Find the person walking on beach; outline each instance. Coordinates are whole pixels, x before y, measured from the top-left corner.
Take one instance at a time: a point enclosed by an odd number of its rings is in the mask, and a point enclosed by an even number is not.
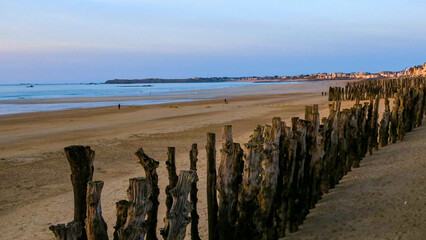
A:
[[[121,105],[119,103],[118,105],[118,109],[120,110],[121,109]]]

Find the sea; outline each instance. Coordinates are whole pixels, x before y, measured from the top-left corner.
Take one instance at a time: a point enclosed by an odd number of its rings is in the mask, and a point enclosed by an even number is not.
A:
[[[276,83],[266,82],[212,82],[210,83],[172,83],[116,84],[91,83],[57,84],[0,84],[0,115],[33,112],[51,111],[78,108],[90,108],[110,106],[114,106],[118,104],[135,105],[146,105],[167,103],[191,101],[210,99],[214,98],[214,93],[218,93],[239,91],[240,87],[257,85],[272,84],[292,84],[301,82],[280,82]],[[53,103],[47,103],[32,101],[29,103],[21,100],[56,99],[82,98],[111,97],[128,97],[126,96],[143,97],[143,100],[115,101],[95,100],[97,101],[82,101],[78,102],[56,101]],[[164,96],[174,96],[172,98]]]

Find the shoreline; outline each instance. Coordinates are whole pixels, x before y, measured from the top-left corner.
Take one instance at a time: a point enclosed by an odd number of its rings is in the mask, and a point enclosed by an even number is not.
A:
[[[328,86],[342,85],[349,81],[342,80],[340,81],[320,81],[304,82],[288,84],[268,84],[225,88],[205,89],[197,91],[183,91],[166,95],[132,96],[118,96],[86,97],[56,98],[32,99],[0,100],[0,117],[12,114],[17,114],[35,112],[42,112],[75,109],[91,109],[101,107],[115,106],[120,103],[122,105],[145,105],[168,104],[174,104],[180,102],[192,102],[208,100],[228,99],[232,99],[236,97],[295,93],[307,93],[313,91],[328,91]]]

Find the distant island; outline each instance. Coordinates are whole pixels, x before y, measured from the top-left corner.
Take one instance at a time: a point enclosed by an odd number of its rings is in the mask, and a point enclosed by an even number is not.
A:
[[[408,68],[402,71],[384,71],[375,73],[363,72],[341,73],[343,72],[329,73],[324,73],[306,74],[290,76],[266,76],[236,77],[215,77],[197,78],[175,79],[148,78],[142,79],[119,79],[107,80],[105,84],[122,84],[145,83],[192,83],[215,82],[243,81],[258,82],[270,82],[293,81],[303,81],[326,80],[337,80],[360,79],[370,79],[393,78],[426,75],[426,62],[425,64]]]
[[[219,77],[212,77],[210,78],[198,78],[176,79],[164,79],[156,78],[134,79],[119,79],[109,80],[104,83],[108,84],[120,84],[141,83],[179,83],[210,82],[218,82],[235,81],[242,80],[242,78]]]

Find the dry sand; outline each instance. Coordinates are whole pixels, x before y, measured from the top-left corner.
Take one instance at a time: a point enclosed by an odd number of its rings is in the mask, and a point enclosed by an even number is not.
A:
[[[96,151],[94,180],[103,180],[105,184],[102,195],[102,211],[112,236],[115,219],[115,202],[126,198],[126,189],[130,178],[144,175],[142,167],[136,163],[133,153],[141,146],[150,157],[159,161],[160,206],[158,228],[163,226],[162,218],[165,214],[165,187],[168,182],[165,164],[168,146],[175,146],[177,169],[189,169],[188,153],[192,143],[198,143],[199,153],[198,172],[200,228],[201,239],[207,239],[206,184],[206,170],[205,145],[207,132],[215,132],[217,136],[217,147],[219,151],[220,129],[223,124],[232,124],[235,142],[245,142],[257,124],[270,124],[272,117],[279,116],[286,122],[293,116],[303,117],[305,104],[320,104],[321,116],[328,116],[327,98],[320,95],[328,85],[320,82],[304,86],[274,85],[262,95],[251,94],[247,96],[233,95],[229,104],[223,104],[223,100],[215,100],[145,106],[126,106],[120,110],[110,107],[0,116],[0,230],[3,239],[54,239],[48,228],[49,224],[65,223],[72,220],[73,208],[72,188],[69,178],[70,171],[62,148],[72,144],[89,145]],[[425,209],[425,184],[413,184],[424,182],[426,171],[424,162],[426,131],[423,127],[407,135],[407,141],[387,147],[364,161],[362,167],[351,172],[336,189],[326,196],[308,218],[300,233],[291,235],[291,239],[316,239],[330,239],[349,236],[347,218],[361,221],[362,225],[352,226],[367,237],[390,236],[396,237],[405,232],[426,233],[418,231],[424,222],[419,211]],[[407,156],[408,152],[400,150],[406,146],[412,148],[409,161],[398,160]],[[395,228],[387,221],[378,220],[390,220],[402,228]],[[336,228],[336,220],[347,224]],[[387,207],[385,199],[396,205]],[[409,196],[400,195],[400,190],[405,191]],[[422,206],[415,205],[418,196]],[[406,205],[400,205],[400,199],[407,201]],[[347,207],[340,202],[354,204]],[[353,104],[345,101],[345,107]],[[329,231],[324,225],[329,225]]]

